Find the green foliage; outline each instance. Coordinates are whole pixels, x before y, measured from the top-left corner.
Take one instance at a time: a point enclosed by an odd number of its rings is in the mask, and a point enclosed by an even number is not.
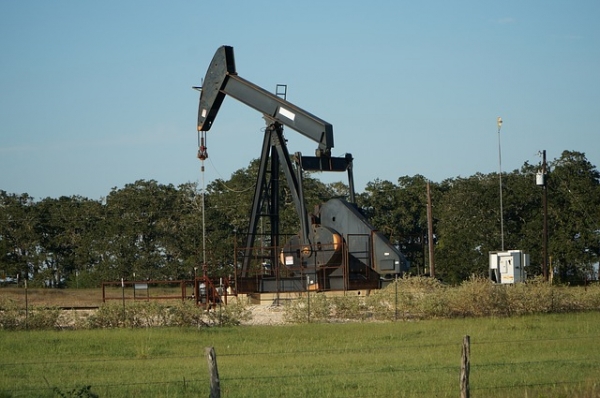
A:
[[[161,327],[186,327],[235,326],[251,318],[251,314],[243,303],[238,301],[225,306],[219,306],[208,311],[203,307],[187,301],[174,304],[165,304],[156,302],[140,303],[124,306],[116,304],[103,305],[87,319],[87,328],[138,328]]]
[[[425,266],[423,254],[426,249],[427,223],[427,203],[426,190],[427,182],[426,178],[420,175],[412,177],[407,176],[399,177],[397,185],[387,181],[376,180],[366,185],[365,192],[358,197],[358,203],[364,211],[371,223],[384,233],[393,244],[397,244],[410,262],[412,266],[412,272],[416,274],[424,272]],[[434,183],[432,190],[432,196],[435,200],[440,195],[439,190]]]
[[[234,247],[242,247],[246,231],[259,162],[254,159],[247,168],[236,171],[229,180],[214,180],[203,196],[195,183],[176,186],[141,180],[112,190],[104,200],[98,201],[76,196],[44,199],[37,202],[27,194],[13,194],[0,190],[0,276],[27,279],[30,286],[73,287],[99,287],[101,282],[133,278],[134,272],[137,279],[192,279],[194,267],[202,266],[202,218],[206,224],[206,260],[211,277],[229,276],[234,270]],[[488,267],[488,252],[501,250],[500,221],[504,221],[504,247],[521,249],[530,254],[531,262],[528,275],[541,275],[542,253],[542,189],[534,184],[534,176],[541,166],[525,163],[521,169],[502,174],[503,214],[499,211],[498,173],[453,178],[431,185],[433,212],[436,276],[446,283],[458,285],[472,277],[486,277]],[[558,158],[549,162],[548,186],[549,251],[557,282],[574,284],[597,278],[593,270],[600,257],[600,174],[581,152],[565,151]],[[369,217],[372,224],[403,251],[412,264],[411,274],[421,275],[425,272],[427,247],[426,177],[417,175],[399,177],[396,182],[376,180],[369,183],[357,198],[358,206]],[[303,186],[308,210],[330,198],[348,195],[348,187],[341,183],[324,184],[307,173]],[[288,189],[281,192],[280,233],[295,234],[299,228],[299,220]]]
[[[21,312],[19,308],[16,303],[12,300],[0,298],[0,328],[7,330],[14,330],[18,329],[21,324]]]
[[[345,320],[357,320],[362,321],[368,318],[367,307],[361,297],[355,296],[334,296],[332,299],[332,316],[334,319]]]
[[[311,293],[307,296],[287,303],[284,309],[284,320],[289,323],[325,322],[331,320],[332,306],[332,300],[328,298],[325,294],[317,293]]]
[[[529,283],[510,285],[498,285],[482,278],[474,278],[464,282],[457,287],[449,287],[429,278],[402,278],[386,288],[373,294],[369,299],[371,307],[376,317],[383,319],[401,318],[408,319],[416,318],[421,319],[468,317],[509,316],[518,316],[532,314],[600,310],[600,288],[598,284],[585,288],[552,285],[538,278]]]
[[[28,329],[32,330],[53,329],[60,327],[58,322],[60,313],[60,309],[53,307],[46,308],[38,307],[29,307],[27,310],[14,301],[8,299],[0,298],[0,329],[11,330],[21,330]]]
[[[445,181],[447,187],[439,205],[436,206],[435,216],[441,220],[436,226],[435,231],[440,237],[435,253],[436,269],[436,277],[442,278],[446,283],[457,284],[474,274],[480,276],[486,275],[488,266],[488,251],[500,250],[500,219],[497,206],[498,198],[497,179],[479,174],[469,178],[458,178],[452,181]]]
[[[553,263],[558,270],[559,279],[565,283],[580,280],[589,273],[592,264],[597,262],[600,251],[600,172],[593,165],[588,162],[583,153],[568,151],[564,151],[559,159],[552,162],[552,171],[549,177],[549,227],[552,232],[550,239],[550,252],[553,258]]]
[[[102,274],[96,271],[96,269],[90,267],[85,269],[76,271],[70,274],[65,281],[65,287],[71,289],[91,289],[100,286],[103,281]]]
[[[91,386],[83,386],[74,388],[66,393],[62,392],[57,386],[53,390],[55,394],[63,398],[97,398],[100,396],[95,393],[91,391]]]
[[[127,318],[127,311],[126,307],[114,305],[103,305],[87,319],[88,326],[91,328],[114,328],[127,326],[126,322]]]
[[[179,303],[169,308],[169,317],[165,322],[164,326],[192,326],[199,327],[222,326],[239,326],[242,322],[250,320],[252,316],[246,305],[241,300],[231,300],[228,305],[219,305],[207,311],[202,307],[190,302]]]
[[[455,288],[447,290],[448,294],[447,305],[448,316],[453,317],[472,317],[503,316],[510,315],[508,310],[509,304],[506,286],[496,285],[483,278],[473,278],[464,282],[459,286]]]
[[[235,300],[226,305],[220,305],[212,311],[208,311],[207,315],[212,325],[225,326],[237,326],[244,322],[252,319],[252,313],[241,300]]]
[[[182,327],[188,326],[203,327],[208,326],[205,315],[205,310],[191,302],[179,302],[170,308],[170,317],[167,325]]]
[[[600,284],[595,284],[584,288],[552,285],[538,278],[527,284],[506,285],[496,285],[483,278],[472,278],[455,287],[442,284],[437,279],[422,277],[405,277],[399,279],[384,289],[374,292],[365,298],[357,296],[328,297],[324,294],[315,294],[310,296],[310,302],[306,297],[287,303],[284,313],[284,320],[289,323],[359,321],[371,319],[388,321],[401,320],[451,318],[470,318],[495,316],[504,317],[546,313],[556,313],[578,311],[600,311]]]
[[[54,329],[59,327],[58,321],[60,313],[60,309],[56,308],[35,308],[29,311],[28,317],[25,322],[25,327],[31,329],[39,330],[40,329]]]
[[[443,285],[436,279],[425,277],[406,277],[398,279],[393,283],[380,291],[376,292],[368,298],[369,307],[375,318],[388,320],[397,319],[421,319],[442,317],[446,314],[447,298],[446,292],[447,287]]]
[[[190,301],[165,304],[157,302],[143,302],[124,305],[118,304],[104,304],[85,318],[75,313],[63,314],[60,309],[52,307],[30,307],[27,312],[14,301],[2,298],[0,302],[0,330],[36,330],[69,328],[74,329],[106,329],[129,328],[184,327],[236,326],[251,319],[252,315],[246,306],[240,301],[233,301],[228,305],[219,306],[208,311],[204,308]]]
[[[500,250],[500,216],[504,218],[505,248],[524,248],[531,256],[530,276],[541,274],[542,252],[542,189],[533,183],[535,174],[540,169],[526,163],[521,170],[503,174],[503,190],[504,214],[499,214],[498,174],[478,174],[468,178],[459,178],[446,181],[442,184],[445,193],[436,204],[434,217],[439,218],[434,231],[440,236],[436,250],[437,276],[452,284],[458,284],[472,276],[487,276],[488,251]],[[550,163],[548,183],[549,251],[561,282],[580,281],[591,276],[591,265],[599,260],[600,248],[600,174],[585,158],[583,153],[564,151],[560,158]]]
[[[309,322],[310,313],[307,305],[309,300],[303,299],[299,299],[289,302],[285,303],[283,319],[289,323],[305,323]]]

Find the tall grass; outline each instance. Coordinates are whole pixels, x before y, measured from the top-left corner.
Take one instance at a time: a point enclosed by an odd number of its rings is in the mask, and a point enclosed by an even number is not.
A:
[[[301,299],[290,302],[285,308],[284,319],[290,323],[355,321],[376,320],[402,320],[499,316],[505,317],[532,314],[600,310],[600,284],[583,287],[556,286],[537,280],[512,286],[496,285],[484,279],[472,279],[456,287],[446,286],[431,278],[413,277],[399,279],[385,289],[374,291],[368,296],[331,296],[321,293],[312,293]],[[22,303],[10,297],[0,297],[0,329],[73,328],[101,328],[134,327],[238,325],[252,316],[241,301],[233,300],[228,306],[220,306],[216,310],[208,312],[190,302],[172,301],[129,302],[105,304],[88,316],[81,316],[75,312],[69,313],[61,312],[55,307],[29,306],[26,310]]]
[[[125,305],[113,303],[102,305],[97,310],[89,312],[83,315],[75,311],[62,311],[58,308],[36,307],[32,306],[25,308],[15,301],[11,299],[0,298],[0,329],[10,330],[59,329],[67,328],[72,329],[121,328],[135,328],[185,326],[205,327],[214,326],[234,326],[239,324],[250,317],[250,313],[242,302],[233,300],[228,306],[219,306],[211,311],[206,311],[204,307],[198,306],[191,302],[177,302],[169,304],[164,302],[132,302]]]
[[[449,287],[429,278],[401,278],[385,289],[375,293],[368,301],[375,315],[384,318],[389,318],[399,312],[403,317],[425,319],[463,317],[502,316],[516,316],[528,314],[553,313],[579,311],[600,310],[600,284],[584,287],[573,287],[552,285],[537,279],[526,284],[506,285],[496,285],[485,279],[476,278],[463,282],[459,287]]]
[[[53,328],[57,325],[60,314],[60,309],[53,307],[48,308],[44,307],[36,307],[24,308],[16,301],[9,299],[0,298],[0,329],[16,330],[27,329],[49,329]]]
[[[459,395],[458,381],[462,339],[465,334],[471,335],[471,393],[473,397],[592,397],[600,394],[597,377],[600,360],[599,332],[600,312],[528,315],[516,317],[497,317],[389,322],[317,323],[296,325],[208,328],[131,328],[58,331],[0,331],[0,397],[56,396],[56,391],[80,393],[87,386],[100,397],[162,396],[177,397],[208,395],[209,380],[204,347],[216,347],[223,397],[323,396],[328,397],[455,397]]]
[[[596,284],[585,287],[556,286],[537,279],[526,284],[508,285],[496,285],[485,279],[476,278],[463,282],[460,286],[452,287],[442,284],[435,279],[420,277],[408,277],[399,279],[382,290],[374,291],[368,297],[354,296],[330,297],[321,293],[313,293],[299,300],[288,303],[285,313],[285,320],[291,323],[316,322],[328,322],[344,320],[399,320],[480,317],[498,316],[503,317],[548,313],[556,313],[600,310],[600,285]]]

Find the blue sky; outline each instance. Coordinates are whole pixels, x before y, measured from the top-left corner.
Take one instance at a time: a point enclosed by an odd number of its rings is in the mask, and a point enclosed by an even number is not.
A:
[[[141,179],[167,184],[202,182],[197,151],[196,125],[198,93],[190,88],[200,83],[217,48],[224,44],[234,46],[238,75],[273,92],[277,84],[287,84],[290,101],[334,125],[334,156],[352,152],[357,191],[376,179],[396,181],[399,176],[420,174],[434,181],[498,171],[498,139],[496,117],[501,116],[502,171],[516,170],[525,162],[540,163],[539,151],[545,149],[549,160],[559,157],[563,149],[584,152],[591,164],[600,165],[598,122],[600,107],[600,1],[371,1],[367,2],[281,1],[224,2],[220,1],[23,1],[0,1],[0,189],[12,193],[28,193],[35,198],[80,195],[97,200],[112,190]],[[209,156],[204,177],[206,185],[215,178],[226,178],[260,155],[264,122],[260,114],[227,97],[207,138]],[[286,130],[290,152],[313,153],[317,145],[292,130]],[[324,176],[326,182],[345,179],[340,175]]]

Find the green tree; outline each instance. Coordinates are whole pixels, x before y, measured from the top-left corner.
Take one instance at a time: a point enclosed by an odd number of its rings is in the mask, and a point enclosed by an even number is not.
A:
[[[365,192],[358,197],[358,203],[366,217],[370,220],[370,222],[389,238],[397,238],[400,234],[397,226],[401,223],[394,211],[402,205],[398,199],[398,187],[390,181],[377,179],[373,182],[369,182],[365,188]]]
[[[399,177],[397,186],[389,181],[376,181],[368,184],[363,194],[359,195],[359,203],[365,214],[372,224],[388,237],[393,244],[397,245],[411,263],[411,272],[415,274],[422,274],[427,264],[426,256],[427,246],[427,199],[426,195],[427,179],[419,174],[413,177],[407,176]],[[433,198],[439,196],[437,184],[430,184]]]
[[[99,270],[103,280],[114,280],[122,277],[135,279],[164,279],[177,277],[180,272],[181,260],[176,249],[179,229],[178,223],[182,215],[179,198],[179,193],[173,185],[162,185],[153,180],[147,181],[140,180],[119,190],[113,189],[107,198],[105,213],[106,217],[102,230],[104,234],[103,241],[103,260]]]
[[[27,277],[39,283],[97,285],[102,281],[126,278],[177,279],[189,278],[205,261],[210,277],[231,275],[235,266],[235,246],[239,249],[245,244],[259,163],[254,159],[248,167],[235,171],[229,180],[215,179],[203,193],[196,184],[188,183],[177,187],[140,180],[121,189],[113,188],[105,201],[94,201],[79,196],[50,198],[35,202],[28,194],[10,194],[0,190],[0,271],[2,275]],[[501,219],[504,225],[504,249],[522,249],[531,255],[530,275],[541,274],[543,235],[542,189],[534,184],[534,178],[541,166],[525,163],[521,169],[502,175],[503,213],[499,209],[498,174],[476,174],[470,177],[450,179],[438,184],[431,184],[434,220],[436,275],[451,283],[458,283],[473,275],[488,276],[488,252],[501,250]],[[549,254],[561,281],[578,281],[589,276],[600,255],[600,174],[581,152],[566,151],[549,164],[548,188]],[[396,183],[378,180],[368,183],[364,192],[356,196],[359,207],[372,223],[403,251],[411,262],[415,273],[425,266],[427,222],[426,215],[426,178],[417,175],[399,177]],[[307,172],[303,181],[307,212],[333,197],[348,197],[348,186],[340,182],[325,184]],[[280,196],[280,234],[291,235],[299,232],[299,219],[290,190],[282,177]],[[268,246],[269,219],[264,218],[259,225],[266,238],[259,238],[256,244]]]
[[[591,272],[592,265],[598,262],[600,250],[600,172],[588,161],[583,153],[571,151],[564,151],[559,158],[551,162],[551,170],[548,181],[549,219],[549,234],[550,246],[549,253],[552,257],[552,263],[557,268],[560,279],[564,281],[573,281],[582,279]]]
[[[498,181],[483,174],[477,174],[471,177],[447,180],[442,183],[444,193],[436,209],[436,213],[439,220],[437,228],[438,242],[436,249],[436,274],[444,280],[451,283],[459,283],[474,274],[481,275],[487,275],[488,261],[488,251],[500,250],[498,196]]]
[[[471,177],[447,180],[443,184],[445,192],[437,212],[440,219],[438,226],[439,243],[436,254],[437,269],[446,281],[457,283],[467,278],[472,274],[486,276],[489,265],[488,252],[501,250],[500,217],[504,217],[504,250],[520,249],[530,254],[531,264],[528,272],[530,276],[541,274],[543,234],[542,188],[535,186],[535,174],[541,167],[525,163],[521,170],[503,174],[503,214],[499,210],[499,174],[477,174]],[[566,151],[551,164],[548,182],[549,254],[558,270],[561,280],[581,280],[598,260],[600,227],[598,215],[600,211],[599,174],[595,167],[589,163],[583,153]]]
[[[10,194],[4,191],[0,191],[0,271],[8,277],[15,277],[20,276],[21,280],[37,273],[39,268],[39,240],[35,230],[36,222],[35,201],[27,194]]]
[[[71,279],[76,280],[78,275],[89,271],[98,262],[98,258],[93,249],[98,225],[101,219],[101,203],[79,196],[67,197],[63,196],[58,199],[46,198],[36,204],[36,232],[39,238],[40,244],[39,250],[41,254],[40,271],[36,278],[40,284],[48,284],[52,286],[61,286]]]

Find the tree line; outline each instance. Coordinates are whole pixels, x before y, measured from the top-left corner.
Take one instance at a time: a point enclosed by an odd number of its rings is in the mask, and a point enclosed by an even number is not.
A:
[[[142,279],[189,279],[205,265],[210,276],[227,276],[234,272],[237,251],[245,241],[259,160],[254,160],[248,166],[233,173],[229,180],[216,179],[203,189],[193,182],[176,186],[141,180],[112,190],[104,199],[96,200],[75,196],[36,200],[26,193],[16,194],[0,190],[0,275],[2,279],[27,278],[30,284],[41,286],[95,287],[103,281]],[[541,274],[543,237],[542,189],[535,184],[535,176],[542,166],[525,163],[520,169],[502,174],[503,213],[499,206],[499,174],[494,173],[452,178],[439,182],[430,182],[433,222],[436,276],[447,283],[458,283],[472,276],[488,276],[488,252],[500,250],[502,238],[506,249],[522,249],[531,256],[530,276]],[[564,151],[560,157],[548,162],[548,252],[554,277],[564,283],[597,277],[593,270],[600,257],[600,174],[581,152]],[[399,177],[396,182],[377,179],[368,183],[363,192],[357,195],[357,206],[390,241],[400,247],[410,261],[412,274],[427,274],[427,179],[421,175]],[[303,181],[308,210],[332,197],[348,197],[348,186],[340,182],[325,184],[309,173]],[[299,223],[289,192],[284,189],[281,195],[280,229],[283,235],[298,233]],[[504,233],[501,237],[501,219]]]

